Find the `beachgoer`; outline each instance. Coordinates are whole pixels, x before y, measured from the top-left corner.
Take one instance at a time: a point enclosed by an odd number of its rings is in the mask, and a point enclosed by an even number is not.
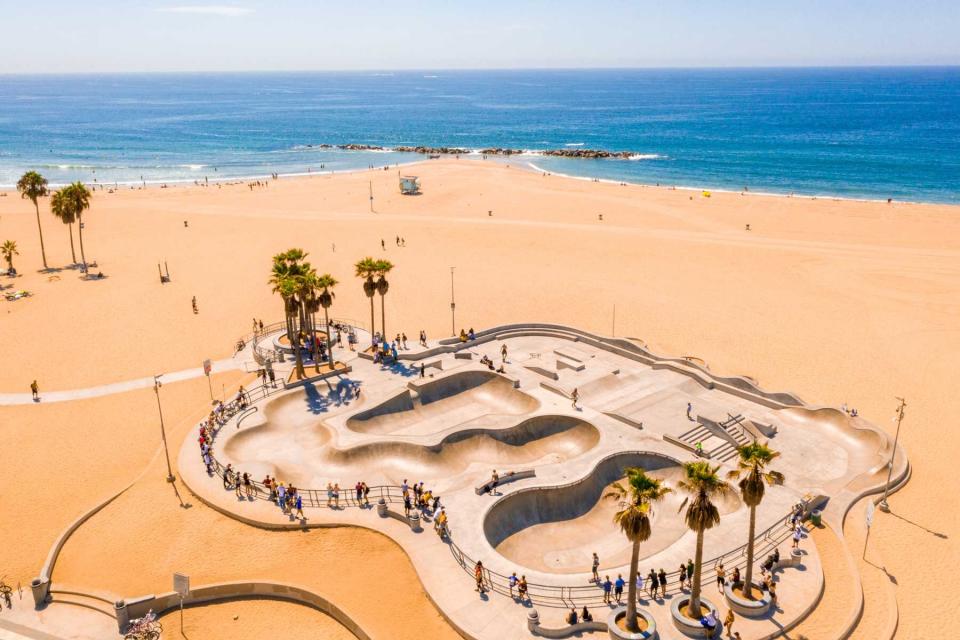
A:
[[[639,571],[636,576],[636,583],[637,597],[639,603],[642,597],[642,593],[644,586],[644,579],[641,573]]]
[[[611,603],[611,593],[613,585],[608,575],[606,576],[602,586],[604,594],[603,597],[603,601],[606,605]]]
[[[726,572],[723,566],[723,562],[719,562],[715,568],[716,576],[717,589],[722,592],[726,582],[725,578]]]
[[[335,508],[340,509],[339,500],[340,488],[338,483],[334,483],[333,496]]]
[[[475,590],[482,594],[486,591],[483,584],[483,577],[484,579],[482,561],[477,561],[474,571],[476,586]]]
[[[572,401],[572,407],[576,409],[577,408],[577,404],[579,397],[578,389],[574,388],[571,395]]]
[[[572,607],[570,611],[566,617],[566,623],[569,625],[576,625],[578,622],[578,616],[576,608]]]
[[[333,494],[333,487],[332,483],[328,482],[326,489],[327,493],[327,506],[332,508]]]
[[[33,401],[39,401],[39,389],[37,381],[34,379],[30,385],[32,396]]]
[[[502,344],[501,351],[502,361],[505,362],[507,357],[508,349],[506,344]]]
[[[421,329],[420,332],[420,342],[421,346],[426,347],[427,347],[427,339],[426,335],[425,330]]]
[[[686,566],[681,562],[679,569],[679,577],[680,589],[682,590],[684,589],[687,578]]]
[[[194,314],[198,314],[198,305],[196,296],[192,296],[192,309]]]
[[[522,575],[518,584],[518,591],[520,600],[522,601],[527,598],[528,585],[526,580],[525,575]]]
[[[518,582],[518,578],[516,572],[513,572],[511,576],[509,577],[508,581],[510,596],[512,598],[514,598],[514,589]]]
[[[618,577],[614,584],[614,593],[617,604],[619,605],[621,602],[625,582],[623,579],[622,574],[618,574]]]
[[[798,549],[799,547],[802,536],[803,529],[801,524],[797,524],[794,530],[793,537],[793,545],[792,545],[794,549]]]
[[[735,615],[732,609],[729,608],[724,620],[724,624],[728,636],[732,636],[732,627],[735,621]]]
[[[732,578],[732,585],[737,586],[741,581],[741,576],[739,568],[735,567],[733,571]]]
[[[298,517],[302,519],[304,518],[304,515],[302,505],[302,498],[298,491],[295,500],[295,505]]]
[[[648,591],[650,594],[651,598],[656,599],[658,592],[658,584],[659,586],[658,578],[655,571],[652,568],[647,575],[648,587]]]
[[[665,597],[667,589],[667,575],[663,568],[661,568],[658,574],[658,579],[661,595],[661,597]]]
[[[692,403],[688,402],[687,406],[686,413],[688,420],[693,420],[692,415]]]
[[[407,339],[408,341],[406,334],[402,332],[401,337],[402,345],[404,350],[408,349]]]
[[[600,580],[598,572],[600,562],[598,554],[595,551],[592,556],[592,573],[594,582],[599,583]]]
[[[499,481],[499,475],[495,469],[494,469],[492,473],[490,485],[490,491],[491,495],[497,495],[496,489],[498,485]]]
[[[403,500],[404,508],[404,512],[405,516],[409,518],[412,507],[411,500],[409,494],[404,494]]]
[[[582,622],[593,622],[593,617],[586,606],[584,606],[581,613],[580,617]]]
[[[419,372],[419,376],[421,379],[426,377],[425,376],[425,364],[421,362]]]
[[[688,584],[691,589],[693,584],[694,576],[694,564],[692,559],[688,558],[687,565],[687,570]]]

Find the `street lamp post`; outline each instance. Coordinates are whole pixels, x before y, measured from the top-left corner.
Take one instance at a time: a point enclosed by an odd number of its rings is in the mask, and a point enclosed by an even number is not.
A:
[[[456,305],[454,295],[454,273],[455,267],[451,266],[450,268],[451,278],[451,299],[450,306],[451,310],[452,328],[452,335],[456,337],[455,309]]]
[[[160,401],[159,390],[162,385],[160,381],[160,376],[164,374],[154,375],[154,390],[156,395],[159,415],[160,419],[161,432],[165,455],[168,471],[167,482],[174,482],[175,478],[172,472],[166,438],[161,404]]]
[[[897,426],[894,444],[888,467],[888,475],[882,499],[878,506],[882,512],[889,512],[889,506],[887,500],[892,474],[893,464],[898,442],[901,423],[904,416],[904,409],[906,405],[904,398],[898,397],[899,405],[897,409]]]

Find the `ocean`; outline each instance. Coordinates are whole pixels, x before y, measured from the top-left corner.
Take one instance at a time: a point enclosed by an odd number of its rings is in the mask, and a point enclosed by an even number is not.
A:
[[[960,68],[444,71],[208,74],[0,75],[0,187],[10,187],[26,169],[38,170],[56,184],[77,180],[102,184],[182,182],[353,169],[425,159],[422,155],[389,151],[396,146],[510,147],[529,151],[508,161],[558,173],[628,182],[789,194],[960,203]],[[537,150],[577,148],[632,152],[629,159],[573,159],[538,155]],[[376,152],[317,148],[322,144],[360,144],[386,147]]]

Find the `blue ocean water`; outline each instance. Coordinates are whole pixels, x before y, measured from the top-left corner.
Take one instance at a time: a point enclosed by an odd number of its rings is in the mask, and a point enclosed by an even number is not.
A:
[[[319,150],[314,145],[343,143],[541,149],[582,147],[636,152],[634,160],[579,160],[528,155],[511,159],[554,172],[635,182],[756,191],[960,203],[960,68],[913,68],[677,70],[463,71],[238,74],[20,75],[0,76],[0,185],[10,186],[25,169],[38,169],[55,184],[78,179],[103,183],[216,179],[354,168],[423,159],[412,154]]]

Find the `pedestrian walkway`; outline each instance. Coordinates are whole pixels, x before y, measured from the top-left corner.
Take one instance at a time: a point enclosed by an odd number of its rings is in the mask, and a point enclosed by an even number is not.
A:
[[[93,398],[140,389],[152,387],[155,379],[151,376],[136,379],[79,389],[59,391],[44,391],[41,386],[39,403],[34,402],[30,393],[0,393],[0,406],[40,404]],[[201,367],[162,374],[161,382],[166,383],[178,382],[203,376],[204,372]],[[242,362],[234,358],[228,358],[212,362],[212,373],[218,373],[242,369]]]

